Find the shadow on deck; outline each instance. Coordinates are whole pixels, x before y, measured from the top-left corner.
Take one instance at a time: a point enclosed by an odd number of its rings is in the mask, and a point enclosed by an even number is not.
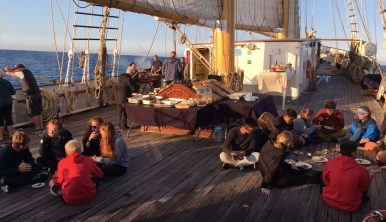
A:
[[[102,183],[94,200],[90,203],[79,206],[69,206],[50,195],[48,187],[35,190],[27,187],[8,194],[0,193],[0,221],[76,221],[80,220],[99,221],[258,221],[361,221],[364,215],[372,209],[386,209],[386,196],[382,194],[386,187],[386,172],[373,175],[370,192],[370,200],[358,212],[351,214],[339,212],[326,206],[320,196],[320,188],[316,185],[311,185],[282,189],[275,189],[268,198],[260,193],[261,174],[257,171],[222,170],[218,157],[220,150],[220,144],[216,144],[210,139],[204,139],[191,136],[180,136],[141,132],[137,130],[132,132],[126,140],[130,148],[130,160],[128,172],[122,177]],[[316,110],[322,108],[325,101],[331,99],[337,102],[339,109],[344,110],[347,128],[352,119],[351,111],[360,105],[367,105],[373,110],[375,118],[379,124],[383,119],[382,109],[372,97],[362,97],[359,93],[359,86],[351,84],[344,75],[339,77],[321,77],[318,90],[303,95],[300,99],[288,105],[299,109],[305,105]],[[116,124],[116,107],[104,108],[65,118],[64,123],[77,139],[80,138],[89,118],[96,115]],[[39,139],[33,134],[31,146],[32,151],[36,155]],[[323,149],[328,144],[320,144],[316,149]],[[25,129],[26,133],[32,129]],[[331,152],[329,156],[337,154]]]

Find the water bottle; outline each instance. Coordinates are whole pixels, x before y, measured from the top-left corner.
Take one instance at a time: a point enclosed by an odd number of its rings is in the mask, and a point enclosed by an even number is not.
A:
[[[214,127],[214,141],[217,142],[222,142],[223,138],[223,129],[221,125]]]
[[[244,165],[242,164],[240,164],[239,168],[241,172],[244,171]]]

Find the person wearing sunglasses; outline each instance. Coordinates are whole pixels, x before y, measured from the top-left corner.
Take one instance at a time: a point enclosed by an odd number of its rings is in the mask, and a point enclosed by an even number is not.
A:
[[[86,156],[92,156],[97,155],[95,156],[100,156],[100,138],[101,140],[100,131],[100,125],[104,122],[102,118],[101,118],[97,116],[90,119],[86,130],[84,133],[82,140],[83,147],[83,151],[82,154]]]
[[[62,124],[58,119],[52,119],[48,122],[46,131],[41,135],[39,154],[41,155],[37,159],[37,163],[41,166],[45,168],[49,168],[49,171],[53,173],[57,168],[58,161],[66,157],[66,155],[64,147],[67,142],[73,139],[71,132],[64,128]]]

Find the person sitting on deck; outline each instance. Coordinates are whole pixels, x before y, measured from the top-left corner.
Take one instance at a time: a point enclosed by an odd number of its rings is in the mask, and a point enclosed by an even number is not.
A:
[[[126,171],[128,166],[129,159],[128,154],[128,148],[126,143],[119,132],[115,132],[114,125],[110,122],[106,122],[101,124],[100,128],[101,140],[100,144],[101,150],[101,156],[93,156],[94,161],[98,162],[98,166],[100,166],[104,172],[105,176],[119,176],[123,175]]]
[[[238,167],[241,165],[253,165],[257,163],[259,159],[259,152],[254,152],[255,148],[255,144],[254,131],[257,125],[256,121],[251,117],[245,118],[241,127],[235,127],[229,130],[226,139],[225,143],[223,147],[223,152],[220,153],[220,159],[223,163],[223,167],[224,169],[228,168],[229,164],[233,166]]]
[[[86,130],[83,136],[82,140],[83,150],[82,154],[86,156],[92,156],[97,155],[95,156],[100,156],[100,138],[101,140],[100,131],[100,126],[103,122],[103,119],[97,116],[90,119]]]
[[[139,83],[135,80],[133,79],[133,75],[134,77],[136,70],[132,67],[128,67],[126,73],[121,74],[118,78],[118,85],[117,96],[116,100],[118,112],[118,121],[120,129],[126,128],[130,128],[126,125],[127,119],[126,113],[122,105],[126,103],[127,103],[127,98],[132,96],[132,93],[138,91],[140,87]]]
[[[75,140],[69,140],[65,146],[66,158],[59,161],[58,169],[50,182],[51,192],[54,196],[61,196],[65,203],[72,205],[86,203],[95,197],[97,187],[97,183],[103,176],[103,172],[90,157],[87,157],[81,154],[81,145]]]
[[[317,132],[321,127],[321,125],[315,125],[311,122],[313,115],[314,111],[308,108],[303,108],[301,111],[300,116],[296,119],[294,121],[293,126],[296,133],[296,134],[300,135],[305,139],[307,143],[315,145],[317,142],[318,137]]]
[[[341,137],[345,137],[344,124],[344,115],[340,111],[336,110],[336,106],[335,102],[331,101],[327,101],[325,104],[325,108],[318,111],[318,112],[315,116],[312,121],[313,124],[320,125],[322,126],[318,133],[319,138],[320,138],[325,141],[336,140]]]
[[[263,112],[260,116],[257,121],[258,125],[257,129],[255,131],[255,151],[260,152],[261,149],[266,142],[270,139],[275,139],[278,134],[279,134],[279,130],[275,127],[274,122],[274,117],[271,113],[267,112]]]
[[[281,116],[277,117],[276,118],[274,123],[276,128],[280,131],[282,131],[287,130],[292,132],[293,136],[293,141],[295,145],[295,147],[297,147],[301,145],[304,145],[306,141],[305,140],[303,137],[295,133],[293,129],[293,120],[297,118],[297,114],[295,110],[290,108],[287,108]]]
[[[357,149],[363,150],[365,155],[366,156],[377,163],[378,166],[382,166],[386,164],[386,145],[385,143],[386,139],[386,135],[383,140],[384,141],[371,142],[373,141],[366,142],[364,147],[360,147]]]
[[[40,166],[44,167],[48,167],[52,173],[56,170],[58,161],[66,156],[64,148],[65,145],[68,141],[73,139],[72,135],[67,129],[63,128],[62,123],[56,119],[51,119],[47,124],[47,131],[42,134],[40,142],[40,147],[39,151],[40,157],[37,158],[37,162]]]
[[[323,171],[323,181],[325,186],[322,191],[322,195],[325,202],[328,206],[344,211],[352,212],[359,209],[363,201],[367,196],[367,192],[369,188],[370,182],[369,172],[363,167],[356,162],[355,157],[357,145],[354,141],[345,141],[340,145],[340,149],[342,156],[334,158],[328,161]]]
[[[351,136],[348,140],[353,141],[363,145],[367,142],[372,141],[374,141],[373,142],[378,140],[380,136],[380,132],[374,119],[371,118],[371,113],[370,109],[366,106],[360,106],[355,112],[357,116],[352,122],[350,130]]]
[[[277,134],[276,140],[268,140],[266,144],[263,147],[260,153],[260,159],[258,165],[261,173],[263,177],[263,181],[261,185],[261,190],[264,194],[269,195],[275,186],[280,187],[287,187],[300,185],[307,184],[317,184],[321,183],[321,172],[309,170],[302,170],[297,168],[294,164],[290,165],[284,161],[287,155],[287,151],[293,147],[293,133],[287,130],[283,130],[278,136]]]
[[[36,163],[29,149],[29,145],[30,139],[28,135],[23,132],[15,131],[12,136],[12,144],[5,144],[0,150],[0,186],[4,192],[8,192],[13,189],[25,185],[43,181],[49,178],[47,173],[39,173],[40,169]]]

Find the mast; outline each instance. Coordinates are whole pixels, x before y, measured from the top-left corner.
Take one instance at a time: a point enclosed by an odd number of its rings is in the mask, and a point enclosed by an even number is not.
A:
[[[97,96],[99,106],[103,106],[104,104],[103,96],[103,92],[105,88],[105,84],[107,77],[106,73],[107,65],[107,49],[105,40],[106,36],[106,32],[108,17],[110,14],[110,8],[106,7],[104,7],[104,15],[102,21],[102,26],[100,34],[100,47],[98,53],[98,60],[94,70],[95,78],[94,83],[95,81],[96,94],[96,98]]]
[[[289,2],[291,0],[284,0],[283,3],[283,13],[284,11],[283,18],[283,32],[279,33],[278,32],[277,39],[286,39],[288,37],[289,25],[289,15],[290,11]]]
[[[235,30],[234,15],[235,4],[234,0],[223,0],[223,6],[221,16],[221,22],[222,26],[214,31],[214,41],[215,63],[215,69],[218,71],[216,72],[221,74],[226,75],[231,72],[234,72],[234,28]]]

